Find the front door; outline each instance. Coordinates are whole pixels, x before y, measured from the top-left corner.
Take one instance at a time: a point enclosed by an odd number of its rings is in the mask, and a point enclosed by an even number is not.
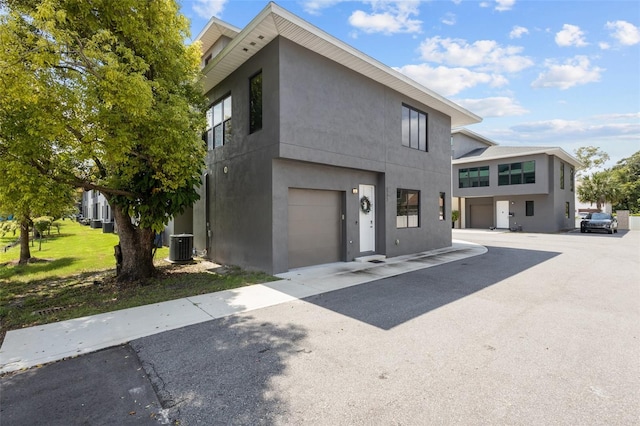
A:
[[[359,211],[360,252],[375,252],[375,186],[371,185],[359,185],[359,194],[360,198]]]
[[[509,229],[509,200],[505,201],[496,201],[496,227],[498,228]]]

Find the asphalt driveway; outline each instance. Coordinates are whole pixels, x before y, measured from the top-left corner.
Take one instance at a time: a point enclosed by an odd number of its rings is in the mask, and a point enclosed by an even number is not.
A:
[[[91,408],[77,405],[76,418],[65,417],[51,407],[68,406],[76,401],[70,388],[57,401],[55,387],[49,387],[49,405],[40,402],[40,396],[26,392],[58,375],[48,372],[77,359],[89,364],[107,350],[2,379],[2,419],[16,420],[11,424],[115,424],[144,412],[146,421],[192,424],[312,424],[316,425],[401,424],[639,424],[640,414],[640,232],[621,232],[617,235],[572,233],[555,235],[469,231],[455,231],[454,238],[476,242],[489,247],[483,255],[160,334],[131,342],[132,363],[111,368],[111,378],[88,372],[86,365],[66,370],[68,388],[74,386],[73,376],[81,373],[98,388],[113,380],[118,386],[122,377],[146,373],[144,379],[155,392],[136,408],[128,398],[127,388],[150,389],[139,384],[119,386],[125,391],[102,392],[104,406],[118,398],[130,405],[113,408],[109,414],[91,418]]]

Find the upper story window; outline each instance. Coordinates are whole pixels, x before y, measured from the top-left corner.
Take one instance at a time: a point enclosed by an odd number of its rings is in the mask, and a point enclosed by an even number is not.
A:
[[[262,129],[262,72],[259,73],[250,78],[250,97],[249,101],[250,109],[250,115],[249,119],[250,123],[249,133],[253,133],[261,129]]]
[[[574,190],[574,189],[575,171],[573,167],[570,167],[570,191],[573,192]]]
[[[535,183],[535,160],[530,160],[532,161],[519,162],[507,164],[502,164],[498,165],[498,185],[505,185],[528,184]]]
[[[403,104],[402,109],[402,145],[405,146],[423,151],[428,151],[427,138],[427,114],[424,113]]]
[[[205,134],[205,139],[209,150],[227,143],[231,140],[232,122],[232,99],[230,94],[214,104],[206,113],[207,126]]]
[[[478,187],[486,187],[490,185],[489,180],[489,166],[481,166],[483,167],[478,167],[459,169],[459,188]]]
[[[445,210],[445,193],[440,191],[439,196],[439,220],[444,222],[446,213]]]
[[[560,189],[565,189],[565,165],[566,164],[562,163],[560,165]]]
[[[420,201],[420,192],[416,190],[397,189],[397,228],[408,228],[419,227]]]

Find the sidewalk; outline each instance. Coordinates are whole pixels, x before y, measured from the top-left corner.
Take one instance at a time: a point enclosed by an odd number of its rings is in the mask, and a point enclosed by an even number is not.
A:
[[[357,262],[341,262],[297,269],[277,275],[282,280],[138,307],[11,331],[7,333],[0,351],[0,374],[11,372],[96,351],[128,342],[135,339],[239,313],[274,305],[356,285],[486,253],[486,248],[476,244],[454,240],[451,247],[399,257],[385,259],[383,263]]]

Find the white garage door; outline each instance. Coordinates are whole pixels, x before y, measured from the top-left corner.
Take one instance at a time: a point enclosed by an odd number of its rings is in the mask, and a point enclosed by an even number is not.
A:
[[[288,239],[289,269],[305,266],[341,261],[341,217],[342,193],[338,191],[299,189],[290,188],[288,195]]]

